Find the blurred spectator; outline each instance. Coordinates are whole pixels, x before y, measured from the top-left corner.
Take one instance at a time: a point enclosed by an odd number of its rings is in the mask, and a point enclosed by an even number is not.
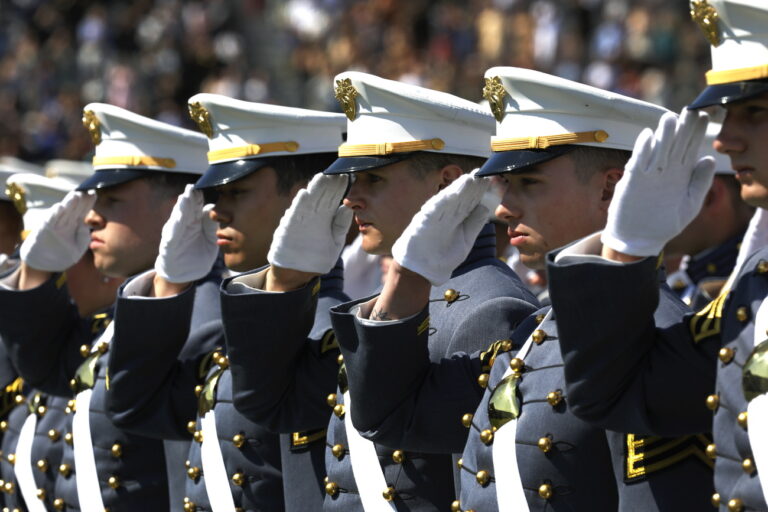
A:
[[[37,161],[58,157],[73,159],[87,158],[92,148],[80,123],[82,105],[92,101],[109,102],[170,123],[194,127],[186,115],[186,99],[199,91],[214,92],[248,100],[339,111],[332,92],[333,75],[350,68],[458,94],[474,101],[480,100],[483,71],[495,65],[530,67],[661,104],[677,111],[703,87],[703,72],[709,67],[708,47],[697,26],[690,20],[687,3],[658,0],[135,0],[131,2],[98,2],[91,0],[1,0],[0,23],[0,153]]]

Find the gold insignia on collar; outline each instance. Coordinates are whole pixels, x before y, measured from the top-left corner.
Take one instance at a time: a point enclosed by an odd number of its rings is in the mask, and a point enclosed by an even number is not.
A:
[[[719,46],[722,42],[718,24],[719,17],[716,9],[705,0],[691,0],[691,17],[701,28],[710,44],[715,47]]]
[[[489,78],[485,78],[485,85],[483,89],[483,98],[489,102],[493,115],[498,122],[501,122],[505,114],[504,99],[507,93],[502,84],[500,77],[497,76]]]
[[[82,121],[85,127],[89,132],[94,145],[99,145],[102,139],[101,132],[100,122],[98,118],[93,111],[89,110],[83,111],[83,116]]]
[[[213,134],[213,129],[209,111],[198,102],[188,103],[188,109],[190,117],[197,125],[200,131],[209,138],[212,138]]]
[[[357,112],[357,107],[355,99],[359,94],[352,84],[349,78],[339,80],[336,80],[335,93],[335,97],[339,102],[344,112],[349,120],[354,120]]]
[[[25,192],[24,188],[16,183],[9,183],[6,187],[5,194],[10,198],[16,209],[20,215],[24,215],[26,213],[27,209]]]

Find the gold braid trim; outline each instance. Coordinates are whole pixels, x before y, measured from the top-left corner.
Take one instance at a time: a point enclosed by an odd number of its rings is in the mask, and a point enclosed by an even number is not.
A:
[[[705,73],[707,85],[716,85],[741,81],[745,81],[764,78],[768,77],[768,64],[758,66],[717,71],[712,70]]]
[[[501,138],[493,137],[491,143],[491,147],[494,152],[499,152],[530,149],[545,149],[551,146],[580,143],[589,143],[596,142],[601,143],[609,138],[609,134],[603,130],[592,131],[551,135],[526,137],[512,138]]]
[[[298,150],[300,146],[299,142],[291,141],[278,142],[259,144],[251,144],[244,146],[223,149],[219,150],[211,151],[207,153],[208,162],[212,164],[225,160],[255,156],[261,154],[277,152],[294,152]]]
[[[167,158],[147,156],[124,156],[100,157],[94,156],[92,163],[95,166],[117,165],[140,166],[154,166],[168,168],[172,168],[176,167],[176,161],[172,158]]]
[[[338,148],[338,157],[367,156],[388,155],[394,153],[410,152],[424,150],[443,150],[445,146],[444,140],[437,138],[432,139],[401,142],[389,142],[374,144],[343,144]]]
[[[723,289],[718,297],[711,302],[690,318],[689,327],[694,343],[697,343],[702,340],[711,336],[719,334],[721,330],[721,321],[725,304],[731,289]]]

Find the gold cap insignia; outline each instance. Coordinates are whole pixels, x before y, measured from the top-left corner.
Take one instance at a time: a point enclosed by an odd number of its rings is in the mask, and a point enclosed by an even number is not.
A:
[[[188,103],[188,109],[190,117],[197,125],[200,131],[209,138],[213,138],[213,129],[209,111],[198,102]]]
[[[89,110],[83,111],[83,116],[82,121],[85,127],[89,132],[94,145],[99,145],[102,139],[101,134],[100,122],[98,118],[93,111]]]
[[[335,97],[339,102],[344,112],[349,120],[354,120],[357,112],[357,107],[355,99],[359,94],[352,84],[349,78],[339,80],[336,80],[335,93]]]
[[[16,183],[9,183],[6,187],[5,193],[11,200],[19,214],[24,215],[27,210],[25,191],[21,186]]]
[[[716,9],[705,0],[691,0],[691,17],[701,28],[710,44],[715,47],[719,46],[722,42],[718,23],[719,17]]]
[[[501,122],[505,114],[504,99],[507,93],[502,84],[500,77],[497,76],[489,78],[485,78],[485,85],[483,89],[483,98],[489,102],[493,115],[498,122]]]

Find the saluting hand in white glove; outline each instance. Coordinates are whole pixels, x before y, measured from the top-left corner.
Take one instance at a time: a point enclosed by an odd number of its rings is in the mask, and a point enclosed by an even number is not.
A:
[[[71,191],[61,201],[50,207],[44,220],[39,228],[28,235],[21,247],[20,254],[22,261],[33,269],[50,272],[61,272],[72,266],[80,259],[87,249],[90,241],[90,229],[84,222],[85,215],[92,209],[96,199],[92,192],[83,192]]]
[[[208,209],[204,207],[203,192],[194,189],[194,185],[188,183],[184,192],[180,195],[168,220],[163,227],[159,251],[155,264],[155,270],[158,276],[172,283],[186,283],[195,281],[204,277],[210,272],[218,254],[216,239],[217,223],[210,218]]]
[[[662,117],[655,132],[648,129],[643,130],[636,141],[632,156],[626,166],[624,175],[617,185],[608,213],[607,225],[600,238],[605,246],[624,254],[641,257],[658,255],[666,244],[686,227],[699,212],[705,196],[711,185],[714,174],[714,159],[710,157],[699,158],[699,148],[705,134],[708,118],[706,114],[693,110],[684,109],[680,116],[668,113]]]
[[[314,176],[306,188],[299,191],[281,220],[274,234],[271,246],[267,257],[270,264],[277,267],[320,275],[328,273],[334,266],[343,248],[347,232],[351,224],[353,213],[351,209],[340,205],[348,184],[348,178],[342,175],[334,176],[319,174]]]
[[[426,202],[394,244],[392,250],[393,258],[403,267],[424,277],[436,286],[448,281],[452,273],[468,256],[482,228],[501,201],[503,190],[500,185],[489,178],[475,176],[476,171],[460,177]]]

